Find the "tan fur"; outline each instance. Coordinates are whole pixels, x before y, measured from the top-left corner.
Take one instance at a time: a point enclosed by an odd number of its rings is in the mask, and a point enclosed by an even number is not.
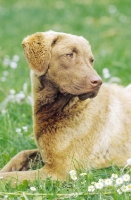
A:
[[[71,169],[80,168],[98,168],[109,167],[113,162],[119,166],[124,166],[131,153],[131,86],[125,88],[115,85],[101,84],[101,79],[93,68],[93,57],[89,43],[84,38],[68,34],[55,32],[49,31],[51,32],[39,33],[29,36],[23,40],[23,45],[26,58],[32,70],[31,79],[32,79],[33,105],[34,136],[43,161],[45,165],[41,169],[32,171],[18,171],[27,169],[27,158],[37,154],[38,150],[24,151],[15,156],[1,171],[0,176],[7,178],[11,177],[20,179],[20,181],[26,179],[32,180],[39,177],[44,179],[48,176],[52,176],[53,180],[58,178],[62,180],[66,179],[68,173]],[[10,172],[13,170],[18,172]],[[98,94],[99,87],[100,90]]]

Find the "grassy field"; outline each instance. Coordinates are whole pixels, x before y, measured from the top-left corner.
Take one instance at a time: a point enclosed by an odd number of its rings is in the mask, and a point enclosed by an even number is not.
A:
[[[125,86],[131,82],[131,1],[129,0],[122,1],[122,0],[67,0],[36,0],[32,1],[22,0],[9,0],[11,1],[0,0],[0,168],[2,168],[10,159],[13,156],[21,150],[35,148],[35,145],[32,132],[31,99],[30,74],[29,68],[25,60],[21,43],[24,37],[33,33],[40,31],[52,30],[70,33],[78,35],[82,35],[90,41],[95,58],[95,68],[101,76],[105,82],[116,82]],[[120,175],[120,170],[116,167],[112,167],[109,169],[87,171],[85,176],[77,175],[78,176],[76,181],[72,180],[68,183],[53,182],[49,179],[44,182],[36,180],[33,184],[27,181],[26,181],[14,188],[11,187],[9,183],[4,182],[0,179],[0,199],[33,199],[37,200],[46,199],[76,199],[80,200],[87,199],[95,200],[102,199],[131,199],[131,193],[124,192],[120,195],[116,190],[116,188],[111,186],[103,189],[102,190],[98,189],[93,192],[88,192],[88,187],[92,181],[96,182],[101,178],[106,179],[114,173]],[[36,187],[36,192],[31,190],[31,186]]]

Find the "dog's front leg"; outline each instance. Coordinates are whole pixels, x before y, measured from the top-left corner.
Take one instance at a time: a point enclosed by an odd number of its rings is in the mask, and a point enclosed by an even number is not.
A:
[[[35,150],[24,150],[20,152],[9,161],[0,171],[0,173],[6,172],[19,171],[25,171],[29,169],[29,165],[30,159],[34,159],[39,152],[38,149],[33,149]]]
[[[18,184],[25,180],[29,180],[32,181],[40,179],[46,179],[47,176],[46,173],[44,174],[42,169],[38,170],[24,171],[20,171],[6,172],[0,173],[0,177],[1,181],[9,181],[14,188],[17,184]]]
[[[25,171],[20,171],[6,172],[0,173],[0,175],[1,179],[5,180],[10,181],[13,186],[14,186],[18,183],[22,182],[24,180],[28,180],[32,181],[37,180],[39,179],[44,180],[48,177],[52,178],[54,180],[58,179],[61,180],[65,180],[67,178],[67,174],[62,169],[62,173],[58,171],[53,167],[52,166],[52,165],[45,164],[41,169]]]

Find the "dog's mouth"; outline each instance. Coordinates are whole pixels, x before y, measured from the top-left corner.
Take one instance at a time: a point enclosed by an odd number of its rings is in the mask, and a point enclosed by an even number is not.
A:
[[[79,99],[79,100],[83,101],[89,98],[93,98],[96,97],[100,88],[101,87],[96,87],[94,90],[86,92],[87,93],[80,94],[76,94],[73,92],[67,92],[67,91],[65,88],[61,88],[60,91],[62,94],[66,96],[67,95],[77,96]]]
[[[89,92],[84,94],[78,95],[78,98],[82,101],[83,101],[89,98],[93,98],[98,94],[93,92]]]

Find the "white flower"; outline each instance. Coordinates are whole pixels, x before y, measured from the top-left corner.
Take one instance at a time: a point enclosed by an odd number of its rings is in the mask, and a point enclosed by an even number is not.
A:
[[[37,191],[36,190],[36,188],[34,187],[30,187],[30,190],[33,192]]]
[[[127,160],[127,165],[131,165],[131,158],[130,158],[128,159]]]
[[[16,95],[16,102],[19,103],[25,98],[25,95],[23,91],[21,91],[17,94]]]
[[[127,158],[127,163],[122,170],[123,173],[124,169],[130,165],[131,165],[131,158],[129,158],[128,160]]]
[[[69,173],[72,180],[77,180],[77,175],[75,170],[71,170]]]
[[[3,176],[0,176],[0,180],[4,179]]]
[[[7,113],[7,110],[3,109],[2,111],[1,109],[1,112],[3,115]]]
[[[103,179],[99,179],[100,180],[97,182],[102,183],[104,184],[104,180]]]
[[[120,185],[123,184],[123,179],[121,178],[117,178],[116,181],[116,185]]]
[[[112,184],[112,180],[108,178],[109,179],[105,179],[105,185],[107,186],[111,186]]]
[[[21,129],[20,128],[16,128],[15,130],[18,134],[21,133]]]
[[[86,173],[81,173],[80,176],[86,176],[88,174]]]
[[[17,63],[15,61],[11,61],[9,64],[12,69],[18,68],[17,67]]]
[[[117,179],[118,177],[118,175],[116,174],[112,174],[111,178],[113,179]]]
[[[76,175],[76,171],[74,170],[72,170],[68,173],[71,175],[69,176]]]
[[[72,180],[76,181],[77,180],[77,176],[76,175],[72,175],[70,176]]]
[[[94,192],[95,191],[95,187],[92,185],[93,186],[88,186],[88,192]]]
[[[4,200],[7,199],[8,199],[8,195],[4,195]]]
[[[129,174],[124,174],[123,177],[122,177],[125,182],[126,182],[130,181],[130,177]]]
[[[26,133],[28,131],[28,127],[27,126],[23,126],[22,128]]]
[[[95,185],[96,182],[91,182],[92,185]]]
[[[128,191],[128,187],[124,185],[121,187],[121,191],[123,192],[127,192]]]
[[[99,182],[97,183],[95,183],[95,188],[98,189],[102,189],[104,187],[103,183]]]
[[[105,79],[106,79],[110,77],[111,76],[109,70],[110,69],[105,68],[102,70],[103,76]]]
[[[10,92],[11,95],[14,95],[15,94],[15,90],[13,89],[11,89]]]
[[[129,191],[131,191],[131,184],[127,185],[128,192]]]
[[[117,194],[118,192],[121,196],[122,192],[120,189],[119,189],[117,189]]]
[[[32,105],[33,104],[33,100],[31,95],[28,95],[26,100],[28,104]]]

